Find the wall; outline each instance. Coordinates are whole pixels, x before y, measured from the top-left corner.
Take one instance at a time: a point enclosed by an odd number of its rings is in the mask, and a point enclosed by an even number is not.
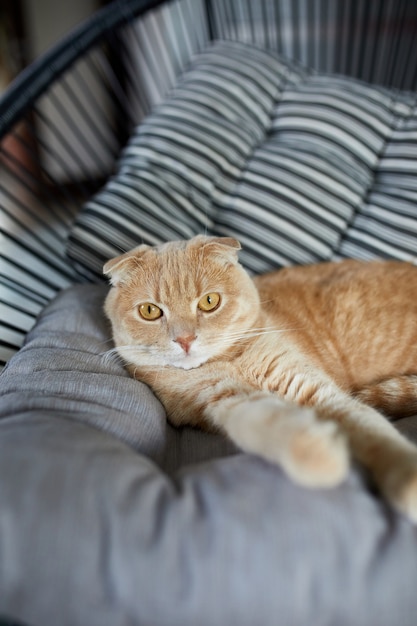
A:
[[[61,2],[54,0],[22,0],[22,6],[25,28],[28,38],[28,53],[32,60],[45,51],[80,22],[87,18],[97,8],[99,4],[98,0],[72,0]]]

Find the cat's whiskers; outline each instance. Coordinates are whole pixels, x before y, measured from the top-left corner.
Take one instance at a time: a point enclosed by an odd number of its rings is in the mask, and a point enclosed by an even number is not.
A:
[[[278,329],[271,326],[271,327],[252,328],[244,330],[227,333],[219,336],[222,338],[227,338],[242,337],[246,335],[249,336],[255,336],[263,334],[274,333],[279,333],[288,332],[294,330],[300,330],[300,328],[286,328]]]
[[[224,337],[228,337],[239,336],[243,334],[248,334],[259,331],[261,331],[278,330],[274,328],[276,327],[271,326],[267,327],[263,326],[258,328],[257,327],[245,329],[237,331],[226,332],[220,335],[220,336]]]
[[[132,345],[122,345],[99,354],[106,362],[112,359],[124,363],[128,362],[128,359],[120,353],[121,350],[126,351],[132,351],[136,354],[141,353],[149,353],[148,346]]]
[[[279,334],[294,330],[289,328],[290,329],[267,329],[251,330],[243,331],[240,333],[232,333],[229,335],[224,335],[223,337],[217,338],[216,345],[225,345],[237,343],[239,341],[247,341],[256,337],[272,334]]]
[[[101,341],[98,345],[102,345],[104,346],[106,344],[114,343],[114,341],[111,337],[110,339]]]
[[[117,348],[115,348],[104,352],[99,354],[99,355],[107,365],[111,360],[115,362],[121,362],[121,364],[124,360],[118,352]]]
[[[276,297],[261,301],[260,302],[261,306],[263,304],[271,303],[269,302],[274,302],[280,298],[280,296],[276,296]]]
[[[156,386],[158,382],[162,372],[162,368],[156,370],[154,379],[153,384]]]

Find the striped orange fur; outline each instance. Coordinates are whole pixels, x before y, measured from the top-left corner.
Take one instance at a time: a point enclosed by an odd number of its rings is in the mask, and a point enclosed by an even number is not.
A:
[[[141,246],[104,264],[112,284],[104,307],[112,325],[116,351],[124,360],[132,376],[149,384],[165,406],[170,422],[219,429],[243,449],[279,464],[297,483],[311,487],[331,487],[345,479],[351,454],[369,469],[381,491],[395,507],[417,523],[417,448],[400,434],[385,416],[409,415],[417,411],[417,267],[401,262],[361,262],[351,260],[305,267],[288,268],[251,279],[237,261],[240,245],[235,239],[198,236],[188,241],[172,242],[155,247]]]

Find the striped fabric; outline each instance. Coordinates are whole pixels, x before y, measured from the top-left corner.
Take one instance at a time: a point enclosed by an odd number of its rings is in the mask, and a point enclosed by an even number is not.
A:
[[[395,112],[398,114],[389,139],[381,152],[380,158],[374,172],[373,184],[365,201],[359,208],[351,227],[347,231],[340,247],[341,256],[368,259],[381,257],[415,261],[417,256],[417,112],[416,98],[414,95],[411,103],[396,102]]]
[[[268,53],[245,45],[223,42],[199,55],[196,61],[164,103],[138,127],[121,157],[119,171],[100,194],[87,204],[77,220],[69,241],[68,255],[81,267],[100,275],[103,263],[109,257],[143,242],[152,244],[169,239],[187,238],[199,233],[216,231],[215,221],[222,201],[233,196],[237,181],[256,147],[263,143],[271,123],[271,113],[286,81],[297,79],[300,73]]]
[[[235,236],[243,243],[242,262],[252,272],[261,272],[285,265],[316,262],[344,256],[365,257],[379,256],[410,258],[417,256],[417,228],[414,222],[417,205],[417,131],[416,96],[373,87],[353,79],[319,74],[305,69],[270,52],[237,42],[218,42],[198,56],[166,101],[138,127],[120,158],[118,174],[82,209],[69,240],[68,253],[81,273],[100,275],[103,261],[142,242],[152,244],[171,239],[186,238],[201,232]]]
[[[320,73],[337,73],[388,87],[417,90],[417,5],[415,0],[365,2],[361,0],[256,0],[114,0],[59,42],[16,79],[0,99],[0,369],[19,347],[41,308],[62,288],[80,279],[98,279],[101,258],[154,234],[150,240],[187,236],[197,231],[221,232],[232,227],[239,231],[239,211],[227,214],[234,197],[253,183],[243,175],[251,167],[256,176],[279,161],[279,178],[306,196],[312,191],[317,207],[326,197],[333,202],[329,187],[333,176],[333,193],[339,201],[347,193],[355,208],[349,237],[344,229],[339,255],[407,255],[414,252],[415,164],[415,148],[412,144],[412,113],[404,135],[387,141],[387,168],[391,172],[393,159],[400,168],[407,161],[409,183],[397,185],[403,174],[385,182],[383,167],[358,206],[350,194],[362,194],[362,181],[345,175],[346,161],[338,168],[314,145],[298,148],[279,145],[279,132],[271,130],[275,106],[263,110],[269,119],[267,129],[260,119],[249,127],[238,120],[249,89],[243,89],[245,63],[238,63],[239,55],[254,68],[261,91],[268,91],[268,78],[262,65],[287,72],[288,84],[271,76],[271,85],[277,85],[276,104],[280,101],[279,92],[313,77],[311,72],[304,73],[294,64],[301,63]],[[188,145],[171,135],[169,150],[176,152],[177,170],[171,173],[161,158],[152,117],[145,122],[150,133],[148,151],[161,166],[151,179],[142,181],[131,208],[135,217],[119,215],[117,228],[91,213],[70,244],[75,260],[70,263],[65,255],[68,233],[80,205],[93,197],[98,185],[115,171],[115,160],[135,127],[162,101],[195,56],[216,40],[240,41],[285,57],[295,63],[277,62],[277,57],[239,48],[218,48],[229,68],[216,82],[228,83],[229,96],[215,88],[206,76],[215,69],[206,54],[206,68],[200,63],[201,78],[188,93],[184,83],[182,106],[172,97],[159,111],[162,130],[175,122],[180,135],[187,127],[190,138],[199,144],[199,160]],[[303,262],[305,251],[294,244],[300,234],[295,217],[292,231],[273,243],[276,231],[251,222],[248,236],[240,234],[246,248],[242,258],[255,272],[287,261],[288,254]],[[135,205],[144,187],[159,211],[155,218],[152,210],[137,216]],[[405,124],[408,113],[394,109],[393,131]],[[326,246],[334,245],[334,226],[324,228]],[[111,182],[134,190],[130,181],[124,185],[120,172]],[[130,178],[146,175],[133,164]],[[314,236],[316,254],[321,251],[319,237]],[[215,147],[204,153],[208,136]],[[214,102],[223,102],[218,116]],[[307,227],[303,245],[309,245]],[[241,171],[236,177],[229,164]],[[189,168],[183,167],[186,152]],[[73,266],[82,267],[82,277]],[[282,204],[289,198],[278,195]],[[355,82],[347,82],[349,92]],[[331,213],[326,210],[325,225]],[[232,54],[234,67],[227,60]],[[224,223],[234,216],[233,224]],[[217,163],[218,151],[223,160]]]

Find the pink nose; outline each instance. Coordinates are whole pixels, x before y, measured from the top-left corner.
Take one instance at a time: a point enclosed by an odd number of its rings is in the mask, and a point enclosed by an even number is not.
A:
[[[174,341],[180,345],[187,354],[189,353],[190,347],[192,343],[196,338],[196,336],[194,335],[184,335],[176,338]]]

